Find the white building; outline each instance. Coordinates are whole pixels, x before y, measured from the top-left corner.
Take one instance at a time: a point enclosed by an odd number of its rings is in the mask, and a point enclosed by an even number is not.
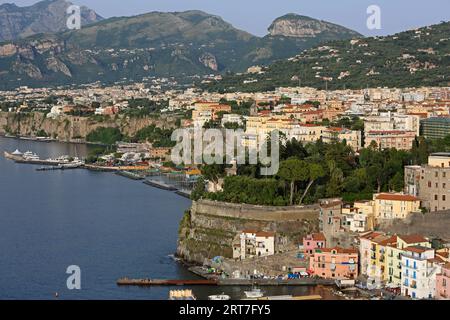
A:
[[[223,127],[226,123],[236,123],[240,126],[242,126],[243,122],[242,116],[237,114],[224,114],[222,118],[222,119],[221,123]]]
[[[275,233],[271,232],[251,230],[245,230],[241,232],[239,238],[241,242],[233,247],[233,258],[237,258],[244,259],[254,257],[269,256],[275,254]]]
[[[421,246],[413,246],[404,249],[404,253],[402,256],[402,276],[401,291],[402,295],[410,297],[414,299],[430,299],[434,297],[436,289],[436,275],[440,272],[441,266],[436,262],[434,249]]]

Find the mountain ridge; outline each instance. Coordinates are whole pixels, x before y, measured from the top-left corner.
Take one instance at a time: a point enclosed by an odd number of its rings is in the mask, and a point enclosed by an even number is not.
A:
[[[242,71],[253,65],[264,65],[296,54],[301,51],[330,39],[350,39],[354,35],[344,31],[344,34],[324,32],[312,37],[288,37],[281,35],[258,37],[235,27],[218,16],[209,14],[199,10],[190,10],[179,12],[161,12],[157,11],[129,17],[115,17],[99,21],[85,26],[79,30],[62,31],[54,34],[36,34],[29,37],[0,44],[0,88],[10,88],[20,85],[38,86],[45,85],[78,84],[97,81],[114,82],[125,78],[134,81],[151,76],[174,76],[178,77]]]
[[[269,91],[277,87],[296,86],[300,84],[320,89],[360,89],[367,86],[372,87],[406,87],[429,86],[450,86],[450,26],[450,22],[440,22],[442,23],[406,31],[387,36],[334,41],[305,50],[300,54],[284,60],[278,61],[267,67],[261,75],[228,75],[222,80],[209,85],[205,88],[212,91]]]

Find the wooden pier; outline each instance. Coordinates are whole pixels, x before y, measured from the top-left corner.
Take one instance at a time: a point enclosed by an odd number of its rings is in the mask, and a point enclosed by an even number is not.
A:
[[[180,286],[188,285],[186,286],[199,285],[216,285],[219,283],[215,280],[208,280],[204,279],[196,280],[174,280],[152,279],[138,279],[122,278],[117,281],[117,285],[124,286]]]

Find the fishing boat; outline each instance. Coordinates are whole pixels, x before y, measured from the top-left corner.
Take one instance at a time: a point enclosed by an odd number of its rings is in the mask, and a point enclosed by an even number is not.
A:
[[[208,300],[219,300],[223,301],[226,300],[230,300],[231,298],[230,296],[223,293],[222,294],[214,295],[212,295],[208,296]]]

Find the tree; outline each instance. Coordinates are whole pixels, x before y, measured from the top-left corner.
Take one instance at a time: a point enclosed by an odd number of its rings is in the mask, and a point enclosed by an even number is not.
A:
[[[196,201],[202,198],[205,192],[205,181],[203,177],[199,177],[195,184],[190,196],[191,199],[195,201]]]
[[[315,163],[311,163],[310,165],[309,163],[309,177],[308,175],[309,180],[308,184],[303,194],[300,199],[299,203],[302,204],[303,201],[309,190],[313,184],[317,179],[322,177],[325,175],[325,171],[321,165]]]
[[[280,167],[278,172],[278,176],[284,180],[290,183],[290,195],[289,202],[291,206],[293,203],[293,198],[294,192],[295,182],[300,181],[304,181],[308,179],[309,175],[309,171],[308,164],[304,161],[297,159],[299,158],[292,157],[280,163]]]
[[[203,165],[201,169],[204,178],[210,181],[217,183],[220,177],[224,175],[225,173],[225,165],[223,164],[212,164],[210,165]]]

